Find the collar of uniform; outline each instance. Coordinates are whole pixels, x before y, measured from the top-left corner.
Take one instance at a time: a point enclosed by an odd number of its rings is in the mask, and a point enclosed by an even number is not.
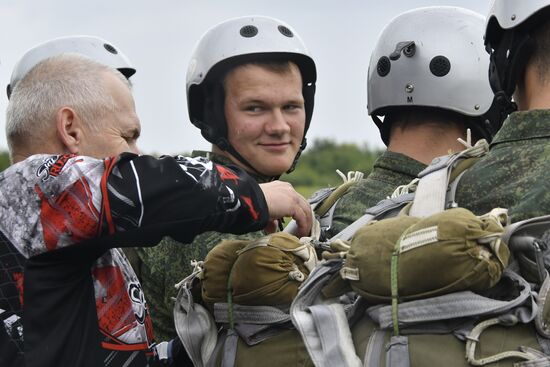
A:
[[[393,171],[402,174],[410,176],[413,178],[417,176],[420,171],[427,167],[426,165],[406,155],[399,153],[386,150],[374,163],[373,174],[379,169]]]
[[[492,141],[491,146],[508,142],[541,138],[550,138],[550,110],[531,110],[529,111],[514,112],[506,119],[501,128],[497,133]]]
[[[223,155],[208,151],[204,151],[196,150],[191,153],[191,157],[204,157],[218,164],[230,166],[238,166],[232,161],[227,157]],[[263,176],[256,173],[250,172],[245,170],[250,176],[254,178],[256,182],[260,183],[264,183],[272,181],[272,178]]]

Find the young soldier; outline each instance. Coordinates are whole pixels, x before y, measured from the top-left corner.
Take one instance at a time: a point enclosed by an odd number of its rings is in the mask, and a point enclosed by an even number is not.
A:
[[[488,19],[485,39],[490,55],[490,81],[504,115],[512,111],[517,107],[518,112],[512,113],[502,126],[491,145],[490,152],[464,175],[457,192],[457,203],[477,213],[485,212],[489,207],[501,206],[508,209],[513,222],[550,213],[550,199],[547,174],[549,168],[548,149],[550,130],[548,122],[550,118],[550,71],[549,67],[550,53],[550,22],[548,18],[550,11],[550,1],[535,1],[523,2],[500,0],[494,1]]]
[[[493,139],[490,152],[466,172],[460,181],[455,201],[462,207],[469,208],[479,215],[484,214],[496,207],[508,208],[513,221],[550,213],[550,207],[546,190],[545,170],[547,158],[545,151],[548,136],[545,132],[545,111],[550,105],[545,102],[548,89],[545,85],[546,51],[550,33],[547,20],[550,13],[550,2],[518,2],[498,0],[494,2],[488,20],[485,41],[491,53],[489,79],[495,94],[491,132],[498,131]],[[548,365],[548,335],[544,312],[533,308],[536,315],[523,317],[533,310],[530,300],[521,307],[499,314],[481,314],[470,320],[451,315],[442,304],[440,311],[447,316],[443,319],[432,318],[433,324],[428,322],[403,332],[402,345],[387,344],[385,349],[365,347],[386,337],[390,332],[378,330],[376,324],[366,315],[352,328],[357,354],[366,364],[375,366],[396,365],[395,357],[411,366],[442,365],[453,367],[480,366]],[[492,288],[480,294],[487,298],[504,302],[515,297],[524,287],[504,276],[502,281]],[[500,129],[500,122],[512,109],[511,94],[522,112],[513,113]],[[430,30],[435,34],[447,29],[453,18],[439,15],[441,30]],[[544,310],[545,288],[533,287],[541,292],[538,299]],[[413,319],[422,309],[412,309],[413,300],[408,316]],[[464,46],[460,47],[456,42],[448,42],[460,52],[464,52]],[[477,20],[477,33],[481,34],[482,20]],[[434,305],[441,301],[434,298],[425,301]],[[426,17],[422,24],[430,24]]]
[[[210,29],[201,39],[196,47],[188,68],[187,81],[188,108],[191,122],[200,129],[203,136],[213,144],[211,153],[198,152],[218,163],[235,164],[245,170],[259,182],[269,182],[292,170],[306,144],[306,135],[312,116],[316,75],[315,64],[297,33],[288,25],[279,20],[267,17],[244,17],[226,21]],[[209,250],[221,241],[232,237],[213,232],[208,232],[195,238],[191,245],[184,248],[176,241],[166,237],[156,248],[142,248],[137,250],[141,261],[137,268],[152,311],[154,329],[160,340],[166,340],[176,337],[173,318],[173,298],[176,294],[175,285],[193,270],[190,261],[204,259]],[[263,234],[259,232],[242,238],[258,237]]]
[[[480,35],[483,30],[483,17],[466,9],[442,7],[413,10],[400,15],[391,21],[381,33],[370,60],[367,85],[368,91],[368,111],[380,131],[382,139],[388,148],[376,161],[372,172],[339,201],[336,206],[329,234],[334,235],[361,216],[365,210],[393,193],[396,187],[407,184],[436,157],[464,149],[456,138],[466,139],[466,128],[471,128],[474,138],[484,138],[489,141],[498,128],[494,119],[493,94],[487,79],[488,62],[484,56],[484,48]]]

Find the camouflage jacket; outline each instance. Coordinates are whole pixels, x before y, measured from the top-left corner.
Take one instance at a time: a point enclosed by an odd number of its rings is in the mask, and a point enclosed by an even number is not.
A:
[[[483,214],[496,207],[508,208],[513,222],[544,215],[550,214],[550,190],[548,190],[550,170],[550,110],[536,110],[525,112],[517,112],[509,116],[491,143],[490,151],[465,173],[459,183],[456,198],[457,203],[479,215]],[[464,357],[465,343],[450,333],[442,334],[416,334],[407,334],[411,366],[442,365],[449,367],[464,367],[471,366]],[[488,358],[489,356],[510,351],[517,351],[519,346],[541,350],[540,341],[544,339],[537,332],[533,323],[519,324],[505,328],[501,326],[489,329],[481,335],[476,358]],[[378,325],[367,317],[362,317],[353,327],[352,332],[353,338],[359,357],[363,358],[373,335],[378,332]],[[489,366],[515,366],[513,358],[487,364]],[[378,366],[384,366],[386,362],[384,350]],[[385,337],[389,338],[390,331],[385,331]]]
[[[156,247],[144,247],[134,249],[139,259],[132,259],[132,266],[136,267],[149,308],[153,323],[155,339],[159,341],[169,340],[177,336],[175,329],[173,317],[173,309],[174,303],[173,298],[178,294],[174,285],[179,282],[193,271],[191,260],[203,260],[209,251],[220,242],[225,239],[250,239],[262,236],[263,232],[255,232],[239,236],[214,232],[206,232],[195,237],[191,244],[184,244],[166,236]],[[205,155],[215,163],[224,164],[234,164],[225,157],[208,152],[193,152],[192,156]],[[252,175],[258,182],[266,182],[265,178]]]
[[[355,186],[344,196],[340,200],[337,204],[335,210],[332,225],[328,232],[329,237],[335,235],[354,221],[363,215],[366,209],[375,205],[381,200],[392,194],[397,187],[408,183],[416,177],[418,173],[424,169],[426,165],[407,156],[402,154],[389,151],[385,151],[375,162],[372,172],[368,176]]]
[[[550,110],[533,110],[533,111],[513,113],[504,123],[491,144],[489,153],[467,171],[459,183],[456,198],[459,205],[467,208],[478,214],[483,214],[496,207],[508,208],[512,222],[543,215],[550,214],[550,142]]]

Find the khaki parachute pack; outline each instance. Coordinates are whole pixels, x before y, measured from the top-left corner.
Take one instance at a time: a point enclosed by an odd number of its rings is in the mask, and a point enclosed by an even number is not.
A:
[[[251,241],[233,240],[224,240],[213,248],[205,258],[202,285],[202,299],[212,310],[215,303],[226,302],[230,298],[233,303],[247,306],[264,305],[274,306],[289,305],[297,294],[299,285],[303,282],[317,263],[317,258],[313,246],[305,239],[301,240],[289,233],[280,232]]]
[[[368,223],[357,231],[353,238],[340,273],[343,279],[348,280],[353,290],[371,303],[387,302],[396,297],[403,301],[425,298],[464,290],[483,291],[495,285],[500,279],[504,268],[508,265],[509,253],[508,247],[500,239],[507,220],[506,212],[502,210],[479,217],[464,208],[452,208],[425,218],[421,218],[404,215]]]
[[[499,242],[495,236],[500,230],[497,225],[489,236],[491,240],[485,243],[483,234],[475,240],[473,247],[481,245],[491,253],[493,264],[482,264],[485,279],[474,292],[465,284],[449,292],[451,278],[444,281],[437,279],[449,264],[438,264],[441,260],[435,259],[431,264],[424,259],[424,267],[442,269],[431,278],[427,275],[416,279],[425,284],[419,285],[409,279],[399,278],[400,253],[397,245],[417,223],[436,220],[440,228],[442,216],[450,215],[459,205],[453,200],[457,183],[461,176],[461,167],[468,167],[473,159],[483,155],[489,147],[482,140],[474,146],[454,155],[436,158],[428,168],[419,174],[419,180],[396,190],[396,195],[367,210],[365,215],[328,241],[330,246],[339,256],[316,267],[302,286],[291,307],[292,322],[299,331],[315,366],[381,366],[402,367],[440,365],[444,362],[447,367],[487,366],[550,366],[550,344],[548,338],[548,313],[547,296],[550,284],[543,253],[548,250],[543,233],[550,228],[550,216],[537,218],[505,227]],[[367,234],[368,223],[387,223],[388,214],[392,215],[404,209],[414,218],[400,219],[407,222],[395,231],[393,244],[360,243],[354,235],[363,230],[365,237],[378,237],[377,233]],[[358,278],[356,269],[362,269],[379,261],[364,255],[372,245],[385,253],[386,284],[355,280],[355,288],[360,296],[349,299],[346,288],[351,278]],[[351,329],[354,350],[351,356],[342,338]],[[490,215],[492,224],[503,222],[503,213],[498,211]],[[464,281],[455,267],[447,269],[454,274],[456,284]],[[506,264],[507,244],[511,251],[510,263],[499,276],[500,269]],[[410,267],[413,276],[427,270],[419,265]],[[346,313],[347,319],[343,322],[332,317],[337,311]],[[362,259],[347,259],[350,252],[361,253]],[[531,284],[523,276],[527,271],[537,283]],[[469,269],[476,268],[475,263],[469,263]]]
[[[541,251],[537,256],[517,256],[541,286],[537,294],[532,287],[518,272],[518,261],[511,259],[507,244],[518,238],[523,238],[518,247],[530,248],[533,241],[525,240],[522,226],[506,227],[506,210],[498,210],[479,217],[457,206],[453,199],[456,185],[463,171],[487,151],[487,143],[481,142],[463,152],[437,159],[420,175],[421,179],[398,189],[394,196],[369,209],[365,215],[328,241],[322,242],[316,236],[300,239],[283,232],[252,241],[224,241],[213,250],[191,275],[180,283],[174,313],[177,332],[195,366],[250,366],[260,362],[265,366],[380,366],[401,367],[430,365],[430,355],[441,353],[440,346],[453,353],[447,367],[479,365],[518,366],[550,366],[550,359],[538,350],[550,352],[549,333],[545,320],[550,320],[550,308],[545,301],[550,286]],[[529,329],[518,337],[514,334],[501,341],[504,331],[495,332],[494,325],[530,325],[534,321],[539,337]],[[320,201],[312,206],[324,215],[331,212],[338,197],[334,190],[322,192]],[[536,221],[538,237],[542,228],[550,228],[549,219]],[[314,249],[332,250],[323,254],[326,260],[318,264]],[[498,340],[498,347],[479,351],[480,340],[486,345],[495,345],[487,341]],[[517,350],[525,335],[532,335],[530,342]],[[495,290],[502,292],[495,298]]]

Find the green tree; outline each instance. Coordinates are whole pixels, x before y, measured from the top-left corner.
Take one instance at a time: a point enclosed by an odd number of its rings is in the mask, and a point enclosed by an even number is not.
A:
[[[336,173],[337,168],[345,174],[349,171],[361,171],[366,175],[370,173],[377,157],[381,154],[381,150],[376,150],[370,149],[367,145],[361,146],[350,143],[337,143],[329,139],[314,140],[313,144],[304,151],[294,172],[289,175],[284,175],[281,179],[292,183],[303,195],[307,196],[314,191],[323,187],[334,186],[338,185],[343,181]]]
[[[7,151],[0,151],[0,171],[2,171],[8,167],[10,165],[9,154]]]

